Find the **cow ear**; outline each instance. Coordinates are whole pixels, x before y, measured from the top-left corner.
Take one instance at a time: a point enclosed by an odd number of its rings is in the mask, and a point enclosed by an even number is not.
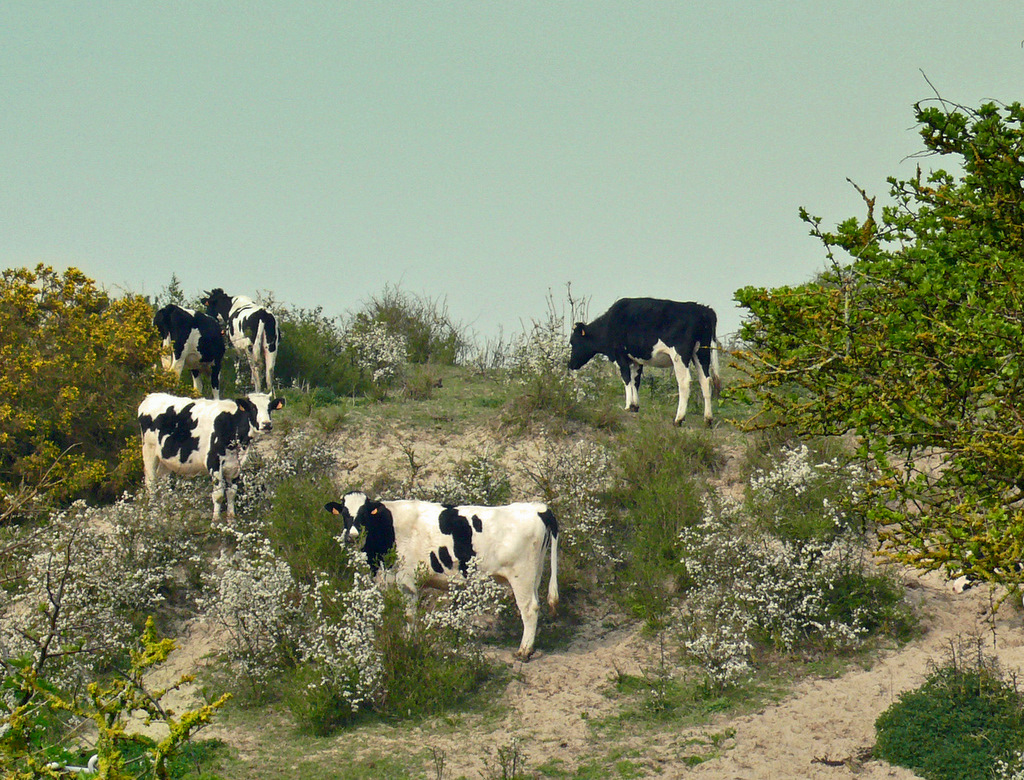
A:
[[[372,511],[370,513],[371,515],[375,515],[378,513],[379,509],[379,507],[374,507]]]
[[[335,515],[341,514],[341,505],[335,502],[328,502],[324,507],[325,510]]]
[[[284,408],[285,404],[285,398],[275,398],[271,403],[271,410],[274,411]]]

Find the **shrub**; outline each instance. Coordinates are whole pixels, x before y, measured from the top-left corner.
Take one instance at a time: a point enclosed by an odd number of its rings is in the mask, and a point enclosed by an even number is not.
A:
[[[681,533],[699,522],[703,515],[702,497],[705,491],[706,479],[721,463],[712,434],[706,431],[683,431],[660,424],[643,424],[620,450],[618,458],[619,474],[614,493],[615,503],[623,509],[626,534],[621,543],[628,551],[626,570],[623,575],[622,597],[634,613],[655,625],[663,618],[682,582],[679,562],[683,552]]]
[[[685,655],[698,664],[713,687],[722,687],[748,676],[759,653],[768,650],[790,654],[827,651],[842,652],[858,647],[871,632],[883,628],[905,632],[909,619],[898,584],[880,574],[869,571],[863,557],[861,540],[849,534],[826,541],[807,542],[801,545],[771,537],[749,526],[735,503],[707,501],[707,511],[700,525],[683,531],[680,538],[685,551],[682,564],[690,584],[676,619],[683,638]]]
[[[415,364],[426,364],[455,365],[461,360],[469,345],[464,333],[464,328],[452,320],[443,300],[426,298],[409,293],[396,286],[386,285],[382,293],[371,298],[357,318],[383,325],[388,333],[404,340],[408,361]]]
[[[407,344],[403,335],[391,332],[385,323],[375,320],[361,313],[354,318],[347,328],[345,338],[346,347],[359,370],[362,382],[370,388],[369,392],[380,400],[384,398],[401,377],[408,359],[407,352]]]
[[[762,529],[783,539],[797,543],[832,538],[854,528],[863,530],[862,516],[853,510],[865,485],[865,473],[858,465],[845,463],[838,457],[816,462],[815,454],[804,444],[783,449],[778,459],[755,471],[749,483],[748,510]]]
[[[68,688],[123,659],[123,648],[146,616],[158,611],[172,596],[184,601],[198,591],[205,565],[202,547],[204,521],[189,506],[189,498],[161,486],[154,496],[126,496],[109,508],[86,507],[81,501],[53,517],[35,538],[35,553],[24,560],[9,597],[12,604],[4,604],[0,594],[0,661],[23,656],[32,658],[33,667],[57,685]]]
[[[1021,752],[1024,747],[1024,702],[1015,685],[1009,683],[993,660],[985,657],[979,639],[970,658],[964,650],[954,648],[951,660],[931,673],[920,688],[905,693],[875,721],[877,739],[874,756],[909,769],[929,780],[987,780],[992,777],[1019,777],[1021,772]]]
[[[135,408],[144,393],[173,386],[173,376],[158,368],[159,339],[152,325],[153,311],[143,297],[130,295],[115,299],[98,289],[93,281],[73,267],[61,274],[41,264],[34,269],[5,269],[0,276],[0,429],[0,511],[20,484],[50,482],[49,495],[60,500],[89,496],[115,497],[125,485],[111,483],[121,445],[135,434]]]
[[[293,386],[301,389],[332,393],[332,397],[364,394],[370,387],[354,361],[354,355],[347,347],[344,330],[335,318],[324,316],[321,306],[313,309],[291,308],[279,312],[278,319],[282,337],[275,369],[277,382],[283,386]]]
[[[566,313],[558,307],[549,294],[547,301],[547,312],[544,320],[532,321],[531,325],[512,345],[508,373],[515,392],[506,409],[506,419],[510,422],[528,420],[539,412],[561,418],[592,422],[598,419],[583,405],[583,401],[596,395],[599,384],[594,361],[578,371],[569,371],[567,367],[570,352],[569,333],[572,323],[567,321]],[[575,313],[575,306],[571,304],[570,321]]]
[[[511,475],[505,466],[498,460],[485,453],[459,462],[435,484],[430,492],[430,500],[446,504],[458,505],[473,504],[494,506],[508,503],[512,498]]]

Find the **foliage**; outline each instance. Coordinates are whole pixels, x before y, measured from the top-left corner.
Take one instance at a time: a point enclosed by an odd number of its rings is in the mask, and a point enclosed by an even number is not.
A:
[[[530,326],[514,340],[511,346],[508,373],[515,393],[504,411],[508,422],[529,420],[540,413],[559,418],[593,422],[597,420],[582,402],[596,395],[599,384],[595,361],[578,371],[569,371],[567,367],[570,352],[569,334],[574,319],[580,315],[580,304],[570,298],[568,312],[549,294],[547,298],[547,311],[544,319],[531,321]]]
[[[171,772],[171,760],[231,697],[226,694],[214,701],[178,714],[161,703],[164,696],[194,679],[186,675],[169,687],[153,690],[143,680],[146,673],[165,661],[174,648],[173,640],[159,638],[150,617],[136,647],[130,651],[130,662],[126,671],[105,682],[93,681],[77,694],[65,694],[39,674],[35,665],[27,661],[11,665],[11,674],[5,674],[0,699],[0,768],[6,778],[64,777],[61,767],[74,761],[75,731],[68,731],[65,744],[40,743],[40,733],[50,734],[51,729],[45,727],[56,719],[90,720],[96,731],[96,752],[99,776],[111,780],[135,780],[142,777],[167,778],[181,776]],[[166,726],[168,734],[157,741],[129,731],[130,720],[142,713],[147,724],[160,723]],[[131,768],[127,759],[133,755],[143,762],[141,768]]]
[[[906,692],[875,721],[877,739],[873,756],[910,769],[928,780],[986,780],[994,776],[1002,778],[1019,777],[1021,770],[1021,752],[1024,747],[1024,700],[1014,684],[1008,681],[995,663],[986,657],[979,639],[972,650],[954,648],[949,662],[932,672],[920,688]]]
[[[833,232],[822,231],[819,218],[801,214],[824,246],[830,267],[809,284],[773,289],[743,288],[735,297],[751,313],[740,334],[746,343],[744,368],[764,407],[757,424],[786,424],[803,435],[857,434],[860,458],[879,476],[873,486],[874,517],[888,526],[881,536],[893,558],[924,569],[964,570],[989,581],[1018,582],[1022,576],[1015,567],[1024,549],[1024,418],[1021,413],[1024,384],[1022,293],[1024,278],[1024,108],[1018,103],[965,108],[939,100],[914,106],[926,154],[951,156],[959,172],[935,171],[889,181],[891,201],[876,222],[875,199],[860,191],[868,209],[865,220],[847,219]],[[842,250],[850,256],[845,265],[834,253]]]
[[[371,394],[382,400],[402,376],[408,359],[407,343],[403,335],[391,332],[385,323],[369,318],[365,313],[358,313],[347,327],[345,338],[346,347],[359,369],[362,380],[370,389]]]
[[[371,298],[357,318],[382,325],[389,334],[404,341],[409,363],[426,364],[455,365],[461,360],[469,346],[462,326],[452,321],[444,300],[433,300],[403,291],[400,286],[386,285],[381,293]]]
[[[458,462],[436,482],[431,491],[430,500],[445,504],[497,506],[508,503],[512,498],[511,475],[498,459],[485,452],[468,458]]]
[[[291,308],[279,308],[277,318],[282,337],[275,369],[276,380],[283,386],[294,386],[302,389],[321,388],[341,397],[364,394],[369,388],[355,361],[352,351],[347,348],[344,329],[335,318],[325,316],[320,306],[313,309]]]
[[[721,460],[711,435],[708,431],[688,432],[658,424],[641,426],[619,452],[619,478],[614,493],[614,502],[624,512],[623,525],[627,530],[627,537],[621,542],[629,552],[625,557],[628,562],[622,577],[621,596],[633,613],[655,626],[665,615],[680,585],[679,561],[682,554],[680,535],[683,530],[698,523],[703,515],[702,499],[706,477],[718,468]]]
[[[49,495],[60,500],[89,495],[115,496],[134,476],[117,472],[118,456],[127,440],[135,437],[135,408],[145,392],[171,387],[172,377],[158,368],[159,342],[152,324],[153,311],[143,297],[134,295],[112,298],[77,269],[71,268],[61,274],[40,263],[36,268],[5,269],[0,278],[0,508],[8,503],[20,483],[39,484],[49,471]]]
[[[20,657],[30,658],[33,673],[69,690],[123,660],[123,649],[145,616],[158,610],[172,598],[184,599],[199,587],[205,565],[199,521],[186,498],[163,489],[152,496],[124,497],[110,508],[100,509],[78,502],[55,516],[35,536],[33,554],[23,557],[8,594],[0,591],[0,666]]]

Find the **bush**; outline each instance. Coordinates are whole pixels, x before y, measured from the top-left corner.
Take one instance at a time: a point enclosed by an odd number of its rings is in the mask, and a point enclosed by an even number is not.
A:
[[[115,299],[98,289],[93,281],[73,267],[61,274],[41,264],[34,269],[5,269],[0,276],[0,429],[0,512],[21,483],[49,485],[48,495],[62,501],[85,496],[113,498],[125,487],[112,481],[123,443],[136,435],[135,409],[144,393],[172,387],[174,377],[158,367],[159,343],[150,306],[141,296],[129,295]]]
[[[508,503],[512,498],[511,475],[500,461],[485,453],[480,455],[473,456],[458,463],[436,483],[430,493],[430,500],[445,504],[458,505],[474,504],[488,506],[496,506]]]
[[[443,300],[433,300],[408,293],[397,286],[386,285],[382,293],[370,299],[359,316],[369,321],[383,325],[388,333],[402,339],[406,346],[408,361],[415,364],[457,365],[469,346],[462,326],[452,321]]]
[[[622,596],[632,612],[655,625],[665,616],[675,594],[683,583],[679,562],[683,554],[682,532],[700,522],[703,515],[702,497],[705,490],[706,478],[720,466],[722,459],[717,451],[712,434],[706,431],[683,431],[660,424],[641,425],[619,453],[619,480],[614,493],[615,501],[624,511],[624,527],[629,531],[622,543],[628,551]]]
[[[330,392],[334,397],[360,395],[368,391],[369,387],[354,360],[354,355],[347,347],[344,332],[335,318],[325,316],[321,307],[312,309],[292,308],[280,312],[278,319],[282,337],[275,369],[277,382],[283,386],[292,386],[306,390]]]
[[[568,371],[570,322],[568,322],[565,311],[560,309],[549,294],[547,301],[547,312],[543,320],[532,322],[530,327],[513,343],[508,374],[515,393],[504,411],[506,421],[522,423],[535,417],[538,412],[558,418],[594,423],[602,420],[582,403],[596,396],[599,385],[595,360],[578,371]],[[571,302],[568,320],[571,320],[575,314],[575,306]]]
[[[905,693],[876,720],[875,757],[909,769],[929,780],[988,780],[993,777],[1019,777],[1021,773],[1021,751],[1024,747],[1024,702],[1015,685],[1008,683],[999,668],[984,655],[979,639],[970,658],[962,648],[954,651],[948,663],[932,672],[920,688]]]

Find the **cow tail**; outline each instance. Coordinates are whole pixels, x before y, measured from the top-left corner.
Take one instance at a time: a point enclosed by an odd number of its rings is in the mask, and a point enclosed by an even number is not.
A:
[[[713,398],[718,398],[721,392],[722,385],[719,370],[719,353],[721,346],[717,339],[713,337],[713,346],[711,353],[710,365],[712,385],[712,394]]]
[[[544,546],[550,546],[550,573],[547,602],[552,616],[556,615],[559,598],[557,575],[558,522],[551,510],[545,508],[540,517],[545,527]]]

